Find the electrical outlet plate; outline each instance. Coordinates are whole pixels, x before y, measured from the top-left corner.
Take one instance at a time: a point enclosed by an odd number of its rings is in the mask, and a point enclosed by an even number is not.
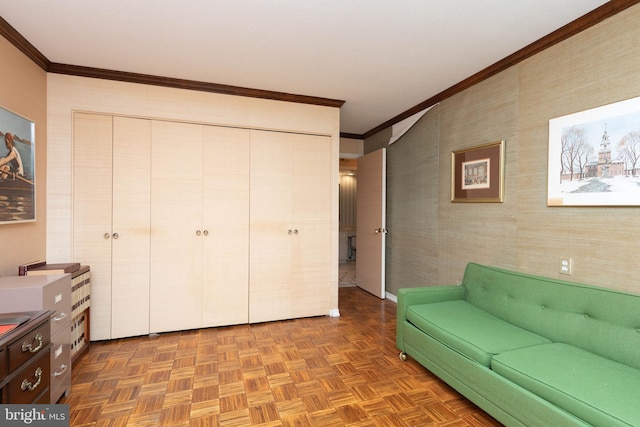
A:
[[[559,272],[560,274],[571,275],[572,273],[572,259],[569,257],[561,257],[559,263]]]

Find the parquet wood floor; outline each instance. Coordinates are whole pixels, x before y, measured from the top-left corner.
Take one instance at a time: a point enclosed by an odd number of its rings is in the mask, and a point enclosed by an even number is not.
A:
[[[340,318],[318,317],[259,324],[204,329],[92,343],[90,350],[72,368],[72,391],[58,403],[70,404],[70,426],[323,426],[358,426],[362,427],[411,426],[500,426],[497,422],[414,361],[400,362],[395,344],[396,306],[393,302],[380,300],[356,287],[340,288]]]

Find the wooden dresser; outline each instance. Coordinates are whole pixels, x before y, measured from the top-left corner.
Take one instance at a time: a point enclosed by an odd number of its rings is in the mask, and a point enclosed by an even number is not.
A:
[[[16,328],[0,336],[0,404],[50,404],[50,320],[52,311],[41,311],[10,313],[0,314],[0,323],[11,323],[16,319],[29,318]]]
[[[52,275],[0,277],[0,312],[28,311],[37,310],[52,310],[49,335],[51,344],[50,359],[50,403],[56,403],[63,395],[68,395],[71,387],[71,309],[71,274],[56,274]]]

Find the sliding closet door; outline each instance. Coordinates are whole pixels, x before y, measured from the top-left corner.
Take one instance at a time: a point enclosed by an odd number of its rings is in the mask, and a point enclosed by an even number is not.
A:
[[[203,149],[202,160],[203,164],[202,225],[207,234],[201,239],[203,251],[202,262],[202,327],[248,323],[249,225],[249,170],[250,130],[209,126],[204,126]]]
[[[74,122],[73,259],[90,266],[92,287],[91,304],[91,339],[99,340],[146,334],[149,332],[149,302],[150,176],[150,146],[151,128],[148,120],[89,113],[75,113]]]
[[[199,328],[201,324],[201,294],[202,272],[201,266],[203,230],[201,225],[202,215],[202,126],[175,122],[152,121],[152,150],[151,161],[152,173],[151,196],[151,245],[150,332],[160,332]]]
[[[73,117],[73,162],[74,166],[73,185],[73,259],[91,267],[91,312],[90,335],[93,340],[111,339],[111,253],[112,239],[112,158],[113,118],[109,115],[75,113]]]
[[[302,317],[329,314],[331,304],[330,300],[331,242],[331,145],[329,137],[306,135],[298,135],[293,143],[293,183],[292,222],[299,232],[296,239],[292,240],[293,246],[292,251],[293,285],[291,289],[292,301],[292,312],[294,317]]]
[[[151,120],[120,117],[114,117],[113,146],[113,219],[112,250],[112,325],[111,338],[116,338],[149,334],[149,292],[150,200],[150,158]]]
[[[253,323],[284,319],[293,317],[291,295],[292,280],[291,259],[291,247],[294,227],[291,221],[293,180],[292,176],[293,154],[290,138],[283,137],[281,133],[252,131],[251,152],[250,264],[249,321]]]
[[[250,285],[250,322],[260,322],[290,318],[329,314],[330,309],[331,233],[331,164],[330,160],[331,146],[329,137],[275,132],[253,131],[251,149],[251,210]]]

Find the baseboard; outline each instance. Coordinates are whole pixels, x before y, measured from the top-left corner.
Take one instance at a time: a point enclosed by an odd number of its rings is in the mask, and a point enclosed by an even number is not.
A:
[[[397,296],[386,292],[385,295],[386,299],[387,299],[397,304]]]

